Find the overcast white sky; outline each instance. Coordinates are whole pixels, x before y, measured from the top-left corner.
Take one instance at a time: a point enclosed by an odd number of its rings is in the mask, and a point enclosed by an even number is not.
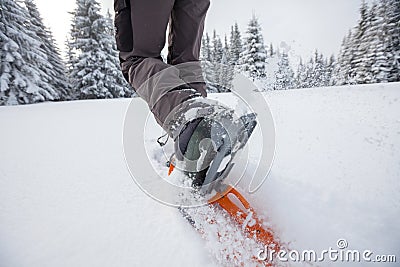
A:
[[[237,21],[243,34],[246,30],[246,26],[253,13],[257,14],[263,29],[265,42],[280,45],[282,41],[292,48],[292,53],[308,56],[317,48],[327,56],[333,53],[337,54],[342,40],[349,29],[355,25],[359,17],[359,8],[362,0],[212,0],[206,23],[206,30],[211,34],[214,28],[221,35],[230,33],[230,26]],[[46,0],[35,0],[46,23],[52,30],[60,48],[64,49],[64,43],[71,25],[69,12],[73,11],[75,4],[75,0],[50,1]],[[108,9],[113,10],[113,0],[100,0],[104,13]]]

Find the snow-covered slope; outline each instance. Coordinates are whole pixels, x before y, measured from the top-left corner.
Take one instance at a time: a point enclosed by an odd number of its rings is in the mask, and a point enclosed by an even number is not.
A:
[[[130,100],[84,101],[66,103],[51,103],[25,106],[0,108],[0,266],[217,266],[216,262],[205,243],[175,209],[156,202],[141,191],[132,180],[124,162],[122,142],[123,119]],[[396,84],[341,87],[322,89],[269,92],[265,94],[274,115],[276,126],[277,147],[275,161],[268,179],[256,194],[245,194],[258,211],[266,215],[280,237],[292,249],[312,249],[319,251],[335,247],[338,238],[346,238],[350,249],[371,250],[376,254],[396,254],[400,261],[400,228],[399,224],[400,200],[400,83]],[[316,265],[339,265],[327,261]],[[257,137],[250,141],[256,145]]]

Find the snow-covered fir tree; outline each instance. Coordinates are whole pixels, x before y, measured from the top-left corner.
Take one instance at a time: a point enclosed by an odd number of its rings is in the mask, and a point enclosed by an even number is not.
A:
[[[59,92],[60,96],[60,100],[66,100],[69,98],[69,94],[70,86],[67,78],[65,66],[61,58],[59,50],[55,44],[55,41],[50,30],[44,25],[43,20],[40,14],[36,5],[33,0],[25,0],[24,2],[30,16],[29,19],[31,23],[31,30],[35,32],[40,39],[41,43],[41,47],[45,53],[51,66],[42,66],[44,71],[50,78],[49,82],[52,87]]]
[[[242,43],[241,35],[238,24],[236,22],[231,28],[230,42],[230,46],[229,53],[230,56],[229,60],[231,65],[237,65],[239,64],[240,56],[243,50]]]
[[[207,91],[211,93],[213,93],[218,92],[218,90],[216,86],[215,87],[214,74],[214,68],[212,60],[213,60],[212,53],[212,47],[210,38],[208,33],[206,33],[203,37],[202,41],[201,52],[201,62],[203,73],[204,78],[207,84]]]
[[[214,29],[212,43],[212,61],[217,62],[221,62],[223,54],[223,45],[220,36],[219,37]]]
[[[354,56],[354,48],[355,50],[353,35],[352,31],[349,31],[348,35],[343,39],[342,46],[341,50],[338,57],[338,61],[334,73],[335,80],[337,81],[337,85],[354,84],[354,80],[352,77],[352,64]]]
[[[265,77],[266,73],[266,66],[267,52],[264,45],[264,41],[261,27],[256,16],[254,14],[249,23],[246,31],[247,35],[244,41],[244,50],[241,55],[242,70],[249,75],[252,79],[261,78]]]
[[[276,90],[281,90],[292,89],[294,86],[294,73],[290,65],[288,55],[285,51],[280,54],[280,57],[278,65],[278,69],[275,73],[276,79],[274,86],[275,91]]]
[[[314,74],[315,68],[315,64],[314,57],[311,57],[304,66],[304,68],[302,69],[304,72],[302,75],[303,78],[301,82],[302,87],[300,88],[310,88],[315,87],[316,82],[315,81],[315,72]]]
[[[383,83],[389,82],[389,78],[391,70],[391,64],[390,60],[392,56],[390,37],[388,34],[388,23],[386,11],[386,1],[380,1],[377,10],[376,14],[377,18],[373,27],[375,30],[376,39],[374,39],[375,43],[372,44],[374,50],[372,51],[375,55],[375,59],[373,63],[371,68],[374,82]]]
[[[321,87],[325,87],[334,85],[336,81],[334,77],[334,71],[336,67],[336,60],[333,54],[328,60],[322,53],[320,53],[316,50],[313,57],[304,65],[302,58],[300,61],[295,78],[295,82],[296,88],[304,88]]]
[[[33,30],[28,11],[14,0],[2,0],[0,3],[0,10],[1,14],[0,19],[0,59],[0,105],[7,105],[25,104],[51,100],[56,100],[60,98],[59,93],[50,85],[51,77],[44,70],[47,68],[51,69],[52,67],[43,48],[43,44],[41,40]]]
[[[234,70],[234,66],[230,64],[230,49],[226,36],[225,39],[224,46],[219,35],[218,35],[214,29],[213,36],[211,40],[207,32],[202,40],[201,57],[202,62],[203,74],[207,84],[207,91],[211,93],[222,92],[226,92],[230,90],[232,82]]]
[[[376,60],[376,55],[378,48],[379,41],[380,37],[379,36],[380,21],[377,15],[377,11],[378,7],[376,2],[374,2],[368,12],[367,19],[368,17],[368,26],[366,29],[362,39],[360,40],[359,51],[364,49],[362,56],[361,62],[356,70],[356,79],[357,83],[372,83],[376,82],[375,76],[372,70],[372,67]]]
[[[213,45],[215,43],[214,38],[215,40],[216,36],[213,36],[213,40],[212,41],[208,33],[206,33],[203,37],[202,41],[201,54],[202,65],[203,75],[207,85],[207,91],[210,93],[216,93],[218,92],[218,88],[216,78],[218,76],[220,76],[216,74],[214,59],[214,55],[215,53]]]
[[[352,76],[354,76],[355,82],[358,84],[362,84],[368,82],[366,81],[371,79],[368,76],[368,72],[371,68],[371,63],[366,60],[370,43],[369,39],[369,35],[366,33],[371,26],[370,25],[372,19],[370,16],[371,14],[368,9],[368,5],[366,4],[365,0],[363,0],[360,10],[361,15],[357,26],[355,30],[354,40],[353,42],[356,46],[354,50],[354,55],[353,60],[351,65],[355,68],[351,70]]]
[[[310,88],[315,87],[315,74],[314,76],[315,64],[314,57],[313,57],[311,58],[310,58],[306,65],[306,83],[305,81],[306,87],[304,88]]]
[[[117,46],[115,38],[115,31],[114,22],[111,14],[108,9],[105,19],[106,19],[106,32],[109,38],[103,39],[102,46],[105,50],[107,57],[108,70],[107,75],[106,85],[109,89],[114,97],[126,97],[137,96],[128,82],[124,77],[120,69],[120,62],[119,62]]]
[[[211,43],[210,38],[208,33],[207,33],[203,36],[202,40],[201,53],[201,58],[202,60],[211,62],[212,60]]]
[[[272,42],[269,47],[269,56],[272,57],[275,55],[275,51]]]
[[[232,63],[231,56],[231,50],[228,41],[227,37],[225,35],[225,40],[224,44],[223,53],[220,66],[220,86],[220,92],[229,92],[232,86],[232,83],[234,75],[234,65],[230,64]]]
[[[325,72],[324,82],[324,86],[334,86],[336,83],[336,81],[334,77],[333,78],[335,67],[336,69],[336,63],[337,65],[336,59],[334,55],[330,55],[332,56],[327,60]]]
[[[392,45],[393,53],[392,51],[393,61],[392,69],[390,74],[389,81],[395,82],[400,81],[400,0],[390,0],[389,3],[389,33],[392,38]]]
[[[71,84],[71,80],[70,73],[71,73],[76,62],[76,58],[75,54],[73,50],[72,43],[69,38],[69,36],[67,36],[65,41],[66,53],[65,57],[66,59],[66,70],[68,75],[67,77],[70,84]]]
[[[216,32],[215,29],[213,33],[212,44],[212,58],[211,62],[212,76],[209,83],[213,84],[217,92],[219,92],[224,89],[222,89],[222,68],[221,64],[224,53],[222,42],[219,35],[218,36]]]
[[[378,2],[374,2],[370,8],[364,1],[360,9],[360,18],[358,24],[344,40],[334,73],[333,78],[339,85],[346,84],[400,81],[400,1],[396,0],[379,0]]]
[[[329,82],[328,83],[328,79],[326,76],[326,62],[322,54],[319,54],[318,50],[316,50],[314,56],[314,61],[313,59],[314,64],[311,79],[311,87],[321,87],[326,86]]]
[[[308,81],[307,72],[307,68],[302,59],[300,59],[300,60],[295,77],[295,88],[309,88]]]
[[[95,0],[76,0],[76,7],[73,13],[71,36],[69,40],[70,60],[69,64],[72,68],[70,75],[72,86],[75,91],[75,98],[83,99],[106,98],[110,98],[130,96],[131,94],[122,75],[118,65],[118,59],[110,18],[106,18],[100,14],[100,8],[99,3]]]
[[[400,29],[399,30],[400,22],[400,2],[397,0],[379,0],[377,15],[380,22],[378,29],[379,43],[376,47],[376,60],[372,67],[372,70],[378,82],[393,82],[400,81]]]
[[[232,56],[231,53],[231,48],[229,43],[228,42],[228,38],[225,34],[224,42],[223,53],[223,57],[225,56],[226,57],[226,61],[232,61],[230,60]],[[223,60],[225,59],[221,59]]]

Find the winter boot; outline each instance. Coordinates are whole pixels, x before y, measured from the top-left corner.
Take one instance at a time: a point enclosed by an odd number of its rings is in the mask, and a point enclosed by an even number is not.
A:
[[[189,122],[182,130],[175,141],[175,157],[177,161],[181,162],[182,169],[192,180],[192,184],[194,188],[203,188],[220,178],[224,180],[231,168],[230,163],[237,152],[243,148],[256,125],[256,118],[255,114],[248,114],[241,117],[235,121],[232,116],[222,116],[198,118]]]

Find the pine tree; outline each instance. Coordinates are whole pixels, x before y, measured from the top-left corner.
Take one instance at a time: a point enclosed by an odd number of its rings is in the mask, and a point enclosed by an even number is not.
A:
[[[367,82],[367,73],[371,66],[371,62],[367,62],[368,49],[370,45],[368,31],[372,18],[370,17],[370,13],[368,9],[368,5],[366,4],[365,0],[363,0],[360,10],[361,15],[357,26],[355,30],[354,41],[355,46],[354,51],[354,55],[351,64],[355,68],[350,71],[353,73],[356,84],[363,84]]]
[[[231,48],[228,42],[228,39],[226,35],[225,34],[224,42],[223,53],[223,57],[222,61],[229,62],[231,62]],[[225,60],[224,58],[225,55]]]
[[[212,46],[213,50],[212,51],[212,60],[210,61],[216,62],[220,62],[222,61],[223,51],[223,47],[222,42],[219,36],[217,34],[215,29],[213,33]]]
[[[316,87],[315,76],[315,57],[311,57],[309,61],[307,63],[305,67],[306,67],[306,73],[305,77],[306,77],[305,83],[306,87],[304,88],[309,88]]]
[[[295,87],[298,88],[308,88],[307,77],[307,69],[305,65],[304,64],[302,59],[301,58],[297,69],[297,71],[295,81]]]
[[[72,43],[68,36],[67,35],[65,43],[66,51],[66,67],[67,77],[70,85],[71,83],[71,74],[73,70],[73,66],[75,65],[77,61],[75,53],[73,48]]]
[[[390,36],[389,35],[388,24],[389,22],[387,16],[387,0],[381,0],[378,5],[376,14],[377,18],[373,26],[376,30],[376,37],[375,41],[374,48],[375,59],[371,69],[374,81],[380,83],[385,82],[383,83],[389,82],[390,75],[391,69],[391,64],[390,59],[393,58],[391,46],[392,45]]]
[[[326,67],[324,83],[324,86],[332,86],[336,85],[336,81],[334,76],[334,72],[337,63],[334,55],[331,55],[331,56],[327,62]]]
[[[354,81],[352,77],[352,66],[351,62],[353,61],[354,53],[354,42],[353,35],[352,31],[349,31],[348,35],[345,37],[342,43],[342,47],[338,57],[338,61],[334,73],[335,80],[337,81],[337,85],[354,84]]]
[[[61,58],[60,53],[57,47],[56,47],[54,39],[50,30],[44,25],[43,20],[41,16],[35,3],[31,0],[25,0],[25,4],[29,14],[30,15],[31,29],[39,37],[42,44],[41,47],[45,53],[48,59],[50,66],[41,66],[45,69],[42,70],[50,77],[49,83],[55,90],[59,92],[62,101],[63,100],[68,99],[68,95],[70,87],[67,78],[66,73],[65,66]]]
[[[212,58],[212,47],[210,38],[208,33],[206,33],[203,37],[202,41],[201,54],[201,63],[203,72],[203,76],[206,82],[207,86],[207,90],[209,93],[213,93],[218,92],[218,90],[215,86],[214,76],[214,72]]]
[[[364,83],[372,83],[376,82],[375,76],[372,70],[373,65],[376,61],[376,55],[377,51],[380,41],[379,33],[380,29],[380,20],[377,14],[378,10],[377,2],[374,2],[370,8],[368,16],[369,20],[368,26],[366,30],[365,35],[362,41],[363,42],[363,46],[367,46],[366,53],[364,54],[363,61],[361,67],[358,71],[363,73],[358,74],[358,77],[364,77]]]
[[[269,49],[269,56],[272,57],[275,55],[275,51],[272,43],[271,42]]]
[[[400,1],[396,0],[379,0],[379,2],[374,2],[369,9],[364,0],[359,11],[361,15],[357,26],[352,33],[347,36],[343,42],[342,47],[334,73],[333,78],[339,85],[344,84],[400,81]]]
[[[225,77],[223,75],[224,70],[224,66],[222,65],[222,61],[224,58],[225,63],[229,63],[227,61],[227,57],[226,53],[224,56],[224,50],[221,39],[220,38],[217,34],[215,30],[214,29],[212,44],[213,44],[212,49],[213,47],[212,54],[212,71],[213,73],[211,82],[213,83],[217,90],[217,92],[225,91],[224,86],[224,81]]]
[[[106,86],[110,91],[114,97],[131,97],[135,94],[131,87],[124,77],[120,69],[117,46],[116,44],[114,26],[113,19],[111,13],[108,11],[105,18],[106,20],[106,35],[101,44],[106,53],[107,58],[106,60],[107,68],[106,66],[107,71],[106,80],[105,79]]]
[[[305,65],[301,59],[298,68],[296,78],[296,87],[301,88],[324,87],[335,85],[336,77],[334,76],[334,72],[336,69],[336,61],[333,55],[328,59],[325,58],[321,52],[321,54],[316,50],[313,56]]]
[[[389,53],[389,63],[391,68],[388,79],[389,82],[393,82],[400,81],[400,0],[387,0],[382,2],[383,5],[386,5],[386,11],[387,29],[387,33],[389,37],[389,47],[388,45]]]
[[[68,64],[73,67],[70,75],[72,84],[76,98],[85,99],[122,97],[130,95],[123,77],[118,66],[118,60],[110,20],[101,15],[99,4],[96,0],[76,0],[76,8],[73,13],[73,18],[69,48],[70,57],[73,61]]]
[[[220,66],[221,70],[220,71],[220,75],[221,75],[219,80],[220,82],[220,92],[229,92],[232,87],[232,83],[234,75],[234,67],[235,66],[230,63],[232,62],[230,58],[231,57],[230,50],[231,52],[230,46],[229,46],[227,37],[225,35],[225,41],[224,46],[223,53]]]
[[[275,74],[276,78],[276,80],[274,88],[276,90],[290,89],[294,87],[294,73],[290,65],[287,53],[283,52],[280,56],[280,60],[278,64],[278,69]]]
[[[266,65],[267,53],[265,48],[264,43],[261,27],[255,15],[254,14],[248,25],[247,32],[247,36],[245,40],[244,47],[245,45],[244,51],[241,55],[241,59],[242,67],[243,71],[249,75],[253,79],[266,77]]]
[[[312,79],[311,87],[322,87],[327,85],[326,76],[326,63],[322,54],[321,54],[316,50],[314,55],[314,59],[313,61],[314,63],[311,81]]]
[[[203,61],[207,61],[211,62],[212,61],[212,57],[210,37],[209,36],[207,32],[203,37],[202,39],[201,54],[201,58]]]
[[[232,84],[233,77],[234,73],[234,66],[230,64],[231,49],[229,45],[227,37],[225,35],[225,41],[223,45],[220,37],[214,29],[212,41],[211,41],[207,32],[202,40],[201,54],[203,74],[207,85],[207,90],[209,93],[224,92],[230,91]]]
[[[29,29],[32,27],[27,10],[12,0],[2,0],[0,4],[0,10],[1,14],[0,21],[0,55],[1,59],[0,72],[0,105],[11,105],[32,103],[49,100],[57,100],[60,96],[49,84],[51,77],[42,69],[46,68],[51,68],[46,55],[42,48],[43,44],[35,32]]]
[[[242,52],[243,48],[242,45],[241,34],[237,23],[235,23],[235,25],[231,27],[230,46],[230,58],[229,60],[231,65],[237,65],[239,64],[240,56]]]
[[[211,63],[209,67],[210,72],[209,79],[209,84],[210,84],[214,87],[212,91],[219,92],[220,92],[221,76],[221,68],[219,63],[221,62],[223,54],[223,50],[222,43],[219,37],[216,33],[216,29],[215,31],[214,29],[213,34],[211,50]]]

